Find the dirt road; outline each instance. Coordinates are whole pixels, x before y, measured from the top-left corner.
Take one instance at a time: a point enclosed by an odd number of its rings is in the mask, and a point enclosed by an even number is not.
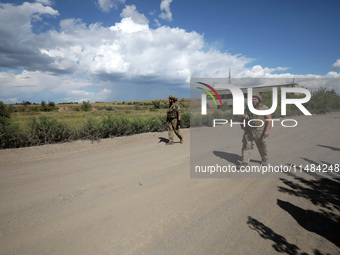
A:
[[[174,254],[340,254],[340,183],[338,179],[318,179],[313,177],[296,179],[288,175],[284,178],[190,178],[190,130],[182,130],[185,138],[184,144],[176,143],[172,146],[165,146],[167,133],[151,133],[103,140],[99,142],[80,141],[69,143],[0,151],[0,255],[15,254]],[[286,135],[276,136],[283,131],[273,129],[268,142],[270,147],[275,143],[283,143],[285,149],[273,151],[271,161],[278,162],[284,157],[285,163],[292,162],[298,164],[308,159],[329,164],[339,163],[340,153],[340,139],[338,133],[340,114],[330,114],[311,118],[299,117],[299,121],[304,129],[300,142],[295,143],[299,137]],[[199,160],[218,160],[233,164],[233,156],[240,150],[241,130],[233,129],[229,142],[238,148],[227,147],[223,142],[207,146],[214,152]],[[326,128],[321,142],[307,137],[321,120],[331,122]],[[308,156],[302,153],[302,146],[308,146]],[[258,156],[255,152],[252,156],[255,163]]]

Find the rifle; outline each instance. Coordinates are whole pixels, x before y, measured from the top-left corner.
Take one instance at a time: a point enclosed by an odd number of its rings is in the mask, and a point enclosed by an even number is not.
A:
[[[244,128],[244,129],[248,136],[248,140],[251,141],[251,150],[253,150],[254,143],[253,128],[248,125],[249,121],[251,121],[253,119],[253,115],[250,111],[248,107],[247,106],[246,111],[247,115],[249,116],[248,123],[247,122]]]

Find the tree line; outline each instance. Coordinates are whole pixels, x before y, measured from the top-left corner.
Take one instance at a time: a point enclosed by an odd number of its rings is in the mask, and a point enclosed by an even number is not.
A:
[[[321,87],[316,90],[311,91],[311,99],[306,103],[304,105],[308,111],[312,114],[323,114],[329,112],[336,111],[340,111],[340,96],[336,93],[334,89],[329,90],[323,87]],[[301,115],[303,113],[294,105],[288,104],[286,109],[287,113],[287,116],[297,115]],[[262,103],[266,105],[270,108],[272,104],[272,92],[266,92],[262,94]],[[279,117],[281,114],[281,92],[279,89],[278,94],[278,103],[277,107],[275,111],[272,115],[274,117]],[[304,98],[306,95],[291,95],[286,96],[291,99],[298,98]]]

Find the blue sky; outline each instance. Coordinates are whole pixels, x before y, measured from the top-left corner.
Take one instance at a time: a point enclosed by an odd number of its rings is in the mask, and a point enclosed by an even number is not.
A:
[[[212,0],[208,1],[178,0],[63,0],[7,1],[0,1],[0,99],[6,103],[13,103],[25,100],[38,103],[43,100],[56,102],[85,101],[125,101],[166,98],[170,93],[182,97],[189,97],[189,85],[190,77],[215,78],[227,77],[229,66],[232,71],[232,77],[263,78],[317,78],[321,77],[340,78],[340,19],[339,15],[340,1],[335,0],[323,1],[272,1],[236,0],[224,1]],[[339,93],[340,87],[331,87]]]

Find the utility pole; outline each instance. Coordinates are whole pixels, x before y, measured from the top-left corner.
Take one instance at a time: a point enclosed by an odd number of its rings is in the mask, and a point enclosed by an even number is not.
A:
[[[231,75],[231,67],[229,67],[229,78],[228,81],[230,85]]]

